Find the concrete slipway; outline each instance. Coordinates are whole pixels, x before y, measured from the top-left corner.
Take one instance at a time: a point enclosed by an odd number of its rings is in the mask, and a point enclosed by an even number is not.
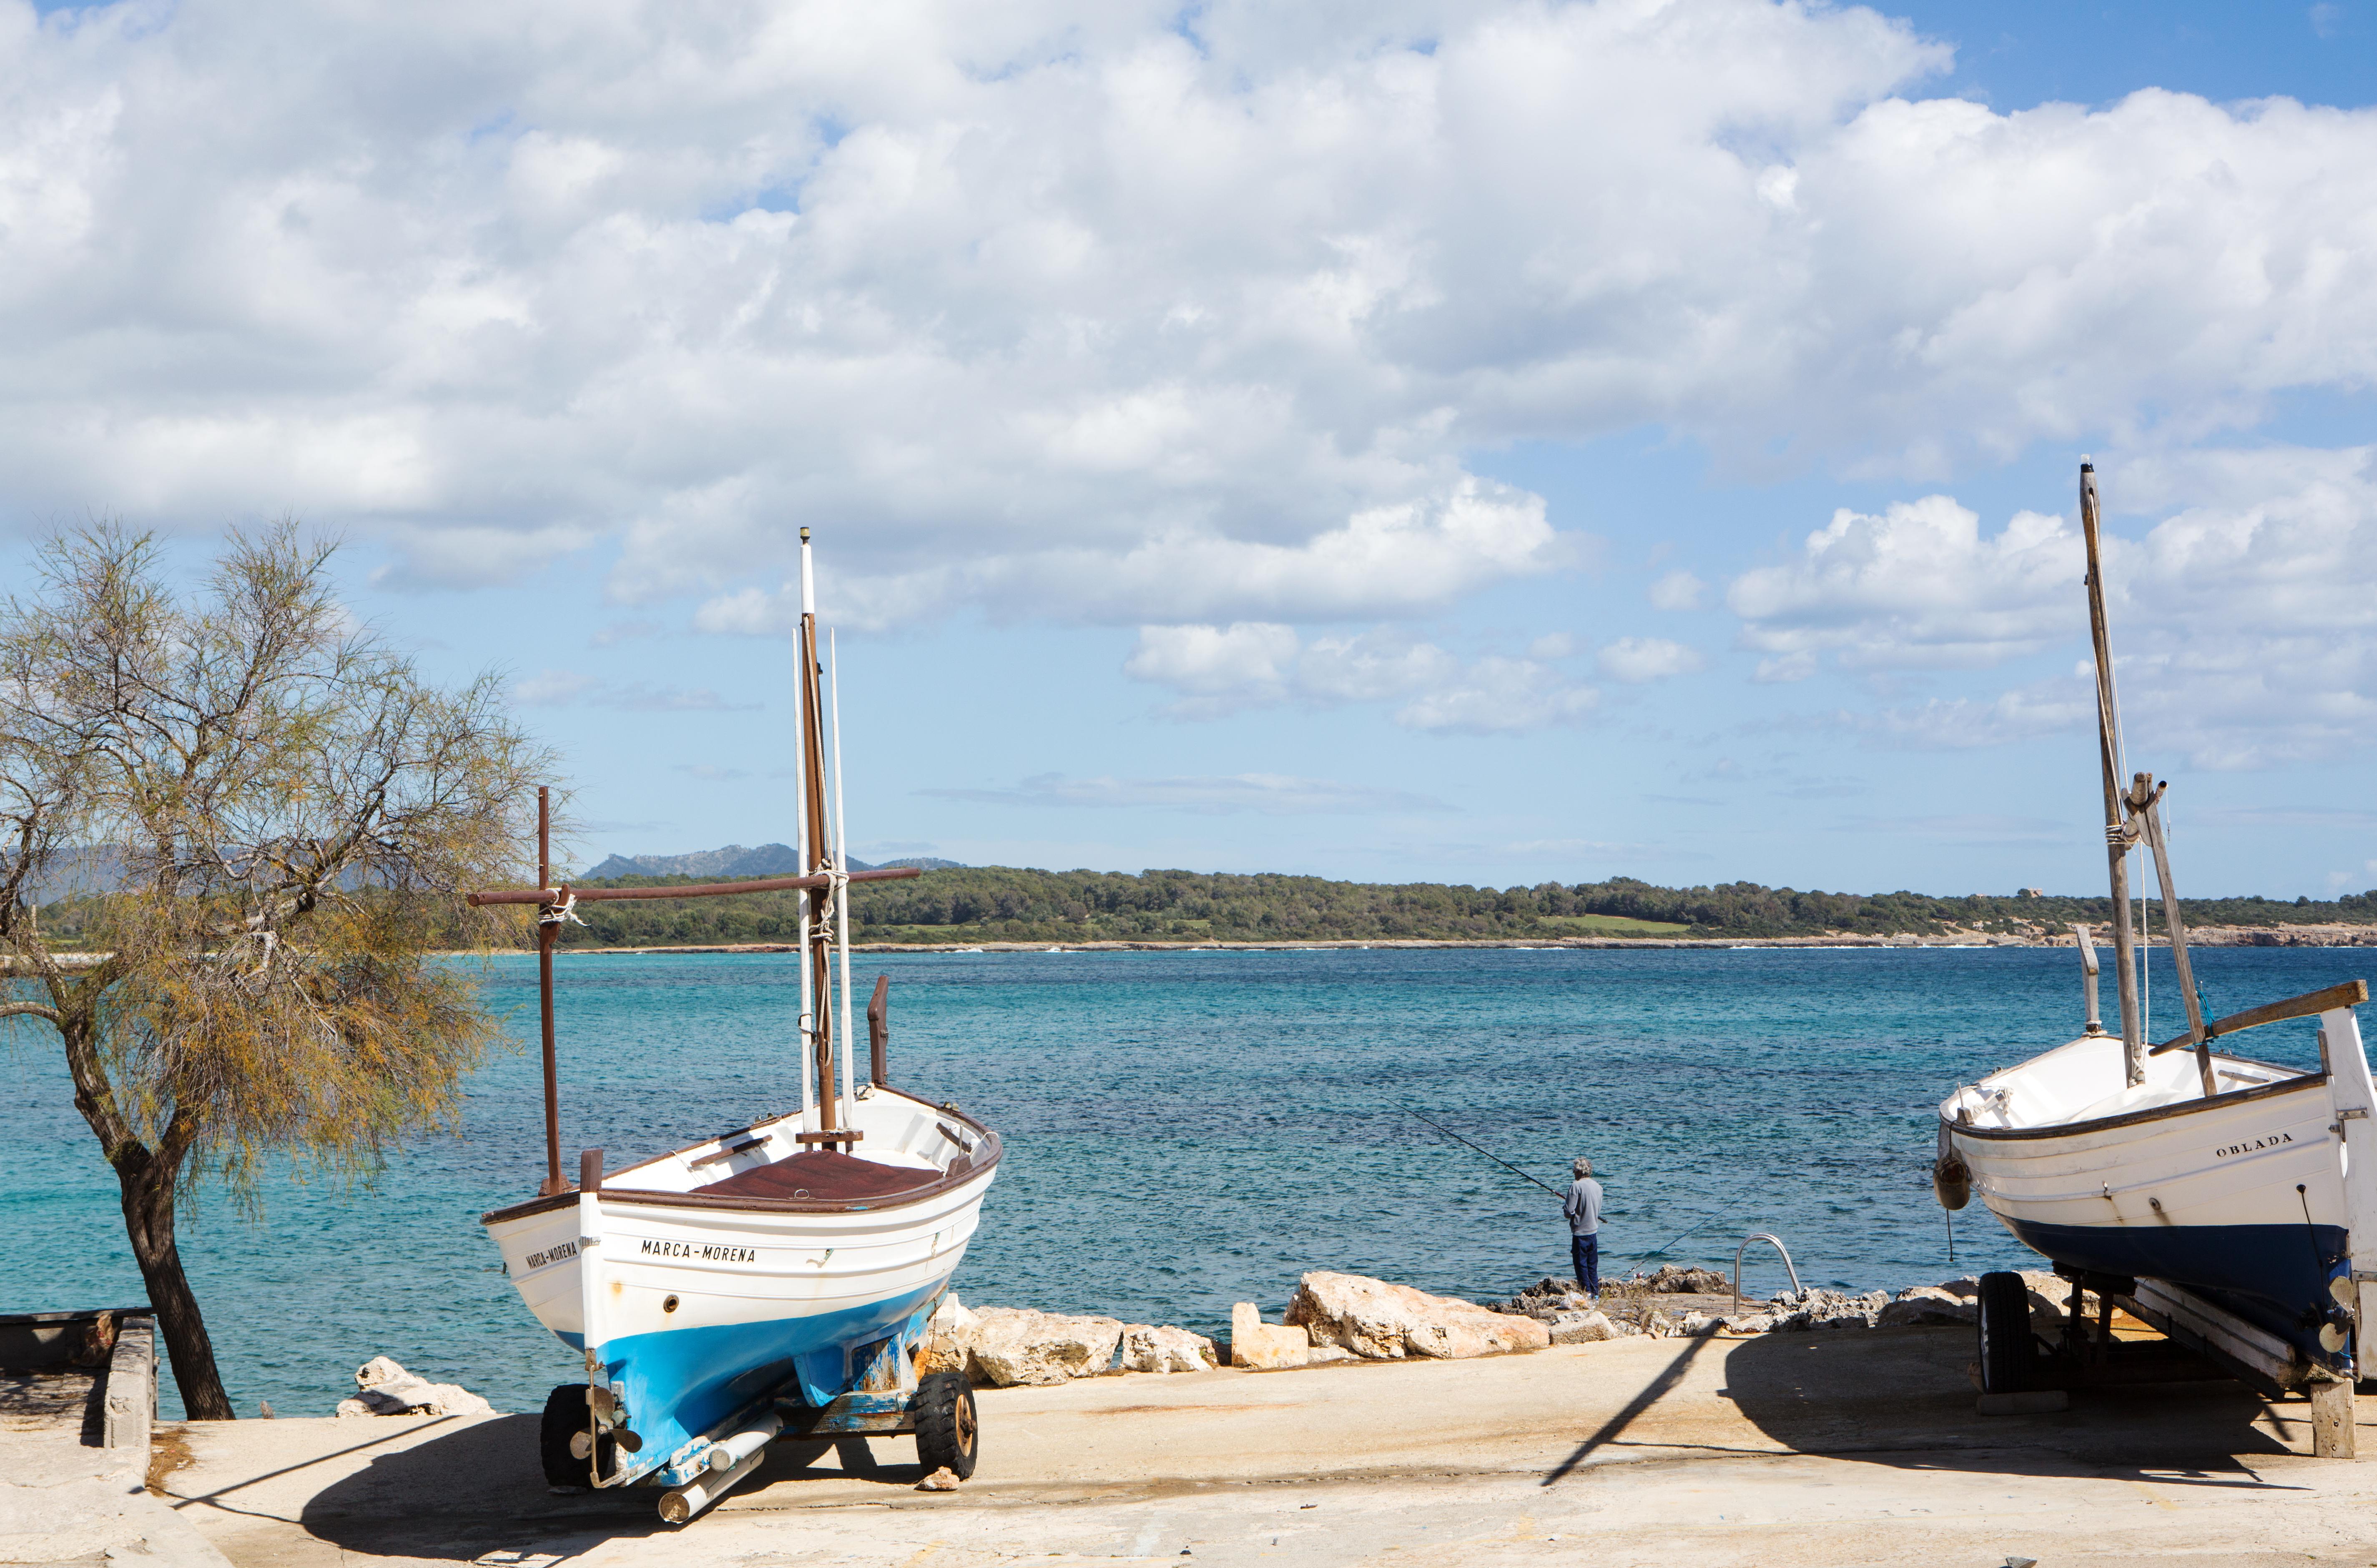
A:
[[[2064,1413],[1989,1418],[1974,1414],[1969,1328],[1915,1328],[1723,1339],[1628,1339],[1468,1362],[1339,1365],[1295,1371],[1105,1377],[1058,1387],[984,1390],[982,1468],[958,1493],[920,1493],[911,1441],[780,1443],[763,1469],[714,1512],[678,1530],[659,1524],[651,1493],[553,1495],[535,1471],[533,1417],[246,1421],[163,1430],[151,1484],[236,1565],[271,1568],[396,1562],[446,1564],[905,1564],[1105,1562],[1690,1565],[1989,1565],[2029,1557],[2045,1568],[2081,1564],[2377,1564],[2377,1464],[2310,1458],[2306,1404],[2271,1404],[2227,1382],[2079,1394]]]

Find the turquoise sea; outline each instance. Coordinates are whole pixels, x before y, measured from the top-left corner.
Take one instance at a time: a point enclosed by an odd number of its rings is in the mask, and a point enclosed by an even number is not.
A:
[[[861,955],[859,991],[890,975],[893,1083],[958,1103],[1001,1131],[1008,1152],[956,1287],[968,1302],[1098,1312],[1215,1332],[1241,1299],[1276,1313],[1306,1268],[1339,1268],[1481,1299],[1568,1269],[1565,1230],[1552,1198],[1412,1119],[1416,1109],[1559,1188],[1574,1154],[1589,1153],[1607,1188],[1605,1272],[1642,1254],[1727,1266],[1747,1232],[1785,1237],[1806,1283],[1860,1289],[1931,1281],[2027,1257],[1977,1206],[1957,1216],[1954,1267],[1929,1183],[1936,1104],[1955,1084],[2071,1037],[2082,1022],[2078,961],[2068,949],[1657,951],[1375,950]],[[524,1048],[492,1059],[474,1078],[460,1133],[422,1138],[369,1190],[276,1181],[257,1224],[215,1203],[184,1223],[182,1247],[239,1409],[325,1415],[373,1354],[529,1411],[575,1359],[534,1325],[506,1281],[476,1215],[532,1192],[543,1165],[532,959],[492,963],[485,984]],[[565,1151],[600,1144],[614,1167],[785,1107],[797,1097],[787,1035],[798,982],[794,960],[773,954],[567,958],[559,964]],[[6,1048],[0,1158],[0,1312],[142,1300],[107,1173],[51,1042],[24,1028]],[[2198,977],[2216,1015],[2377,971],[2377,953],[2347,949],[2225,950],[2197,954]],[[2300,1064],[2316,1060],[2311,1024],[2258,1031],[2252,1054]],[[2155,1023],[2166,1035],[2182,1025],[2165,957],[2156,958]],[[1744,1285],[1769,1291],[1785,1282],[1771,1250],[1750,1256]]]

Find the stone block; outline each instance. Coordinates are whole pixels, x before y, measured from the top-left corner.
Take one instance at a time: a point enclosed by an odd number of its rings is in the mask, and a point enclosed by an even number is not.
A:
[[[1303,1275],[1284,1320],[1308,1331],[1312,1345],[1337,1347],[1363,1359],[1454,1359],[1549,1347],[1551,1330],[1532,1317],[1496,1312],[1476,1304],[1364,1277],[1317,1270]]]
[[[1105,1371],[1111,1363],[1125,1326],[1117,1318],[1059,1315],[1025,1309],[991,1308],[981,1312],[971,1331],[967,1372],[973,1382],[997,1386],[1056,1384]]]
[[[1303,1326],[1264,1325],[1254,1304],[1241,1301],[1233,1307],[1231,1341],[1231,1365],[1267,1371],[1308,1364],[1313,1342]]]

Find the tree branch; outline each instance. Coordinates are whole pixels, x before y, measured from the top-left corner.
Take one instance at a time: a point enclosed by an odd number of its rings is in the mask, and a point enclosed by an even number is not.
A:
[[[40,1003],[26,1001],[0,1002],[0,1019],[20,1016],[35,1016],[42,1018],[54,1024],[60,1023],[61,1015],[55,1009]]]

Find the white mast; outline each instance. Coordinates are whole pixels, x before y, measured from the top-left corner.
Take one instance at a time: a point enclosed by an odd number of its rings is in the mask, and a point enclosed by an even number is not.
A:
[[[813,1069],[816,1009],[813,996],[811,958],[812,893],[805,888],[799,894],[799,931],[800,1009],[797,1031],[802,1062],[800,1072],[803,1114],[815,1110],[818,1095]],[[795,793],[798,825],[796,844],[799,869],[806,875],[814,861],[807,832],[806,714],[795,727]],[[800,530],[799,571],[802,611],[805,616],[814,608],[812,568],[808,530]],[[795,626],[796,662],[809,657],[803,621]],[[805,671],[794,688],[796,694],[806,689]]]

